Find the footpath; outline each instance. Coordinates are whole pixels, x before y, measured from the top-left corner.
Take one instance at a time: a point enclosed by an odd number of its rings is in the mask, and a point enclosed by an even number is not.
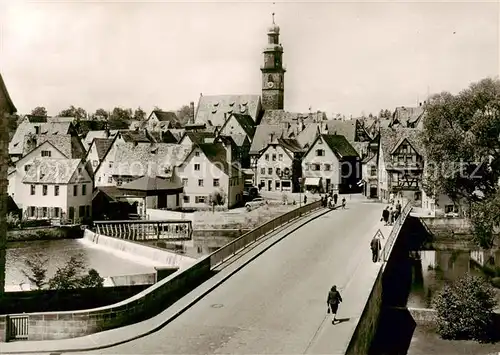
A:
[[[153,333],[175,319],[190,307],[246,265],[284,238],[309,222],[331,211],[330,209],[320,208],[279,228],[258,240],[216,268],[219,272],[158,315],[147,320],[135,324],[86,336],[71,339],[36,341],[27,341],[0,343],[0,354],[47,353],[79,352],[96,350],[111,347],[137,339]]]

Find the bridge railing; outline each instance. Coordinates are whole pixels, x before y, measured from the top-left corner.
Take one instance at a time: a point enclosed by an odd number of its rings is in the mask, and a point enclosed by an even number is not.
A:
[[[321,207],[321,201],[315,201],[284,214],[248,232],[236,239],[232,241],[210,254],[210,263],[212,268],[220,264],[224,261],[260,238],[272,231],[294,219]]]
[[[410,201],[408,201],[402,210],[401,214],[394,223],[392,230],[386,242],[382,251],[382,257],[383,261],[388,261],[394,244],[396,239],[400,232],[402,226],[408,215],[411,211],[412,205]]]

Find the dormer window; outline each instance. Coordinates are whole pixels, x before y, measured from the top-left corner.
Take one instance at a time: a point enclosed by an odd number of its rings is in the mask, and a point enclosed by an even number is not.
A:
[[[229,103],[229,106],[232,106],[230,107],[234,106],[235,102],[233,101]]]
[[[153,154],[157,154],[158,151],[158,147],[154,147],[151,149],[151,153]]]
[[[35,134],[39,134],[40,132],[40,127],[38,126],[33,127],[35,128]]]

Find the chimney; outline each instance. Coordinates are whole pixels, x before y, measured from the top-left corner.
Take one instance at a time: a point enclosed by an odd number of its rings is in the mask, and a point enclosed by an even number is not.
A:
[[[194,123],[195,119],[195,109],[194,102],[190,102],[190,116],[191,122],[189,123]]]
[[[421,103],[420,101],[419,106],[422,106],[422,102]]]
[[[272,144],[274,141],[274,133],[270,133],[269,136],[269,142]]]

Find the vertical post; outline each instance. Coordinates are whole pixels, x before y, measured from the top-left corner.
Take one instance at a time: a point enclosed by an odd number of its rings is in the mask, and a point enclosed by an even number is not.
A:
[[[156,226],[157,228],[157,238],[159,241],[160,237],[160,222],[157,222]]]
[[[98,235],[99,234],[101,234],[100,228],[100,224],[97,224],[96,227]]]

